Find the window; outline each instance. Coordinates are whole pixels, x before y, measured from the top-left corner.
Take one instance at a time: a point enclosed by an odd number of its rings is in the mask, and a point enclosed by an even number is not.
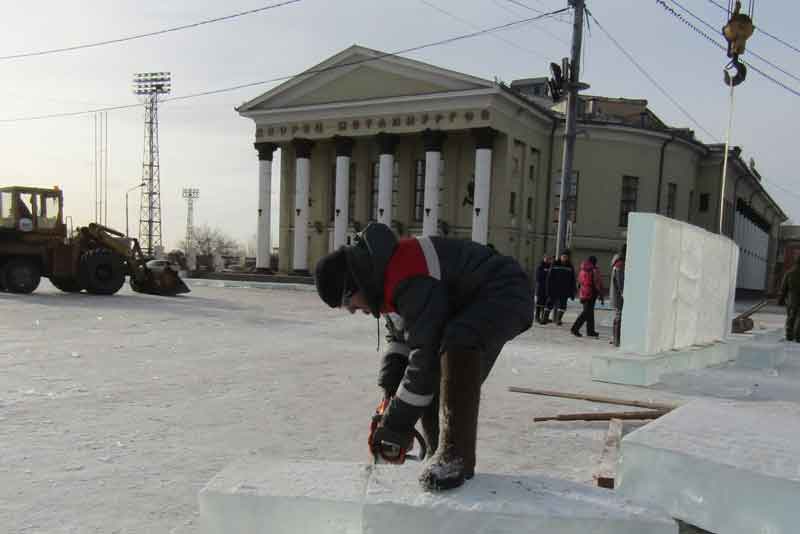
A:
[[[567,198],[566,203],[568,218],[573,224],[577,221],[578,194],[579,188],[579,173],[575,172],[572,178],[567,185]],[[554,188],[556,192],[555,197],[555,206],[553,212],[553,223],[557,223],[559,218],[560,190],[560,170],[555,178]]]
[[[699,212],[708,212],[709,208],[710,199],[710,195],[707,193],[701,193],[699,199]]]
[[[425,161],[419,158],[415,163],[414,197],[414,221],[418,222],[423,220],[425,181]]]
[[[0,227],[7,228],[14,228],[14,214],[12,210],[12,193],[8,192],[0,192]]]
[[[370,213],[373,220],[377,220],[378,216],[379,184],[379,171],[380,167],[379,162],[373,162],[372,183],[371,198]],[[395,160],[393,169],[392,188],[392,218],[397,218],[397,211],[399,204],[399,162]]]
[[[515,173],[519,172],[520,168],[520,161],[518,157],[514,157],[513,160],[513,172]]]
[[[692,223],[692,217],[694,206],[694,198],[695,192],[694,190],[690,190],[689,199],[689,214],[688,221]]]
[[[516,215],[516,192],[511,192],[510,195],[510,203],[509,210],[510,214],[512,217]]]
[[[534,165],[530,165],[529,167],[528,178],[530,181],[534,181],[535,177],[535,169]]]
[[[354,216],[356,192],[356,169],[355,162],[351,162],[349,175],[348,198],[348,222],[352,222],[354,220]],[[333,221],[335,217],[336,177],[336,166],[335,162],[332,166],[329,190],[329,221]]]
[[[669,183],[668,186],[667,196],[666,215],[671,218],[675,218],[675,214],[677,194],[677,184],[673,183]]]
[[[532,220],[533,216],[533,198],[528,196],[527,200],[526,217],[528,220]]]
[[[59,199],[55,196],[46,196],[44,195],[40,197],[39,212],[37,220],[39,228],[46,229],[50,229],[55,228],[57,221],[58,223]]]
[[[637,206],[639,177],[623,176],[620,208],[619,227],[628,227],[628,214],[636,211]]]

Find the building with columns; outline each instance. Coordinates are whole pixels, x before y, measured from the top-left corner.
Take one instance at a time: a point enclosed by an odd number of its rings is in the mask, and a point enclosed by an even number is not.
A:
[[[258,268],[269,267],[271,162],[279,147],[281,161],[279,231],[279,271],[307,274],[322,255],[346,243],[371,220],[390,225],[398,235],[441,235],[492,244],[499,252],[516,257],[531,274],[543,254],[554,250],[564,121],[560,106],[549,101],[546,78],[513,81],[510,86],[354,45],[236,109],[255,123],[255,145],[259,159]],[[582,97],[574,175],[568,187],[569,243],[576,261],[594,253],[605,266],[625,239],[628,213],[635,211],[657,212],[718,231],[719,209],[726,210],[725,233],[735,238],[752,218],[763,217],[745,234],[764,260],[763,271],[748,271],[747,282],[765,288],[775,253],[762,252],[764,235],[772,251],[778,226],[786,217],[760,184],[760,176],[734,152],[725,194],[726,202],[721,204],[721,149],[698,142],[691,131],[667,127],[641,100]]]

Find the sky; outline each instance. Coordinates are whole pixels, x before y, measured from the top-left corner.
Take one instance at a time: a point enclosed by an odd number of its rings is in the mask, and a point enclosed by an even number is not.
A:
[[[94,115],[8,122],[43,115],[138,103],[130,88],[134,72],[171,71],[174,97],[298,73],[353,44],[391,52],[536,15],[528,8],[549,11],[564,7],[567,0],[301,0],[296,3],[244,17],[144,39],[57,54],[0,61],[0,185],[60,186],[64,191],[66,212],[77,226],[89,222],[94,213]],[[591,85],[590,94],[647,99],[652,110],[670,125],[692,127],[703,142],[724,140],[728,119],[728,92],[721,79],[726,56],[667,12],[654,0],[588,0],[586,4],[597,19],[692,117],[716,138],[712,138],[693,123],[618,51],[594,23],[585,36],[581,79]],[[164,103],[159,107],[163,236],[166,250],[176,247],[186,233],[186,205],[181,193],[184,187],[198,187],[201,195],[195,206],[195,223],[218,228],[245,244],[255,242],[259,164],[253,147],[254,123],[238,115],[233,108],[277,85],[271,83],[216,95]],[[4,6],[4,32],[0,33],[0,56],[108,40],[182,25],[277,3],[266,0],[78,0],[70,2],[41,0],[35,9],[19,1]],[[745,158],[753,157],[769,191],[794,221],[800,221],[800,187],[794,171],[800,167],[796,133],[800,98],[751,72],[736,91],[732,143],[743,147]],[[569,55],[570,19],[562,17],[411,53],[408,57],[477,76],[505,81],[548,74],[548,63]],[[125,229],[125,191],[141,182],[145,111],[137,107],[108,112],[108,225]],[[755,24],[800,48],[793,24],[800,16],[800,4],[755,0]],[[747,47],[800,78],[800,54],[757,32]],[[717,28],[724,24],[724,12],[707,0],[679,0],[682,4]],[[800,83],[746,54],[747,58],[799,91]],[[140,201],[135,191],[130,196],[131,229],[134,234]]]

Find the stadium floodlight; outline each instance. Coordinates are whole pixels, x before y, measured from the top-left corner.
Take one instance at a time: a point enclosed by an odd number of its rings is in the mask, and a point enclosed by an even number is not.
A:
[[[135,73],[133,76],[133,84],[132,89],[134,94],[144,96],[162,94],[168,94],[171,90],[171,72],[151,72],[149,73]]]

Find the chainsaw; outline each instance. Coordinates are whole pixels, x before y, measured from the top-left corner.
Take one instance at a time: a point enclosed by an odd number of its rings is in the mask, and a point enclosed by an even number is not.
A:
[[[372,418],[368,442],[373,459],[373,464],[393,464],[398,465],[403,464],[406,460],[421,461],[425,459],[427,452],[427,447],[423,437],[415,428],[413,431],[413,441],[417,441],[418,449],[415,453],[399,444],[382,441],[379,443],[374,443],[373,437],[389,405],[391,398],[384,398],[379,404]]]

